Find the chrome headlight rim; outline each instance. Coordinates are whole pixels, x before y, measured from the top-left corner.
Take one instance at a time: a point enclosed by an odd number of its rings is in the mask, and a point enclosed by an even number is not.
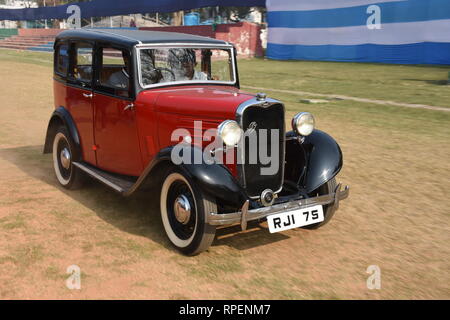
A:
[[[300,112],[295,115],[292,120],[292,128],[296,134],[303,137],[308,136],[314,131],[315,127],[315,119],[313,115],[309,112]]]
[[[218,135],[227,146],[231,147],[236,145],[240,142],[242,134],[242,132],[241,128],[238,123],[234,120],[224,120],[218,127]],[[229,139],[225,136],[227,134],[226,129],[231,130],[238,130],[238,134],[235,135],[234,140],[233,138]],[[234,128],[229,128],[230,126],[234,126]]]

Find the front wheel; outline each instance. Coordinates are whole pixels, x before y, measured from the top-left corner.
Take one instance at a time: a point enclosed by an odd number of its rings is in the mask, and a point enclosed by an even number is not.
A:
[[[332,204],[325,205],[323,206],[324,220],[322,222],[310,225],[305,226],[302,228],[309,229],[317,229],[328,223],[331,219],[335,212],[334,203],[330,203]],[[328,194],[335,191],[337,185],[336,182],[335,178],[333,178],[326,183],[310,194],[310,196],[319,196]]]
[[[208,213],[217,212],[217,207],[215,201],[196,188],[184,172],[176,169],[168,173],[162,186],[160,198],[160,207],[162,222],[167,235],[172,244],[181,252],[187,255],[195,255],[208,249],[214,239],[216,228],[208,224],[206,218]]]

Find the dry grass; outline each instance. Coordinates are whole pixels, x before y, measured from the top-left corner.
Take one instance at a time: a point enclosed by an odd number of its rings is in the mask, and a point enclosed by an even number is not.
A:
[[[153,195],[125,199],[93,181],[80,191],[65,191],[58,186],[53,174],[50,157],[41,154],[47,122],[52,110],[52,91],[51,70],[49,66],[0,60],[0,95],[2,99],[0,110],[0,231],[0,298],[90,298],[209,299],[264,298],[271,299],[328,298],[335,299],[450,298],[449,228],[450,148],[450,118],[439,112],[402,109],[338,101],[323,105],[305,105],[298,102],[298,97],[283,95],[277,97],[287,102],[290,117],[296,110],[308,110],[317,114],[318,126],[332,134],[340,143],[345,155],[345,165],[339,180],[352,186],[351,197],[341,204],[340,210],[329,225],[316,231],[296,230],[270,235],[263,224],[244,233],[220,232],[210,251],[193,258],[183,257],[173,250],[165,236],[160,222],[157,201]],[[82,290],[68,290],[65,285],[67,267],[73,264],[80,265],[82,272]],[[382,272],[382,290],[366,289],[367,267],[373,264],[379,265]]]

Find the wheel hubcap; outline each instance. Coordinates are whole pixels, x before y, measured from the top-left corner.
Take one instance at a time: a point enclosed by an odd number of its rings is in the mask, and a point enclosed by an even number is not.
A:
[[[175,201],[174,206],[174,210],[175,216],[178,222],[183,224],[187,224],[189,222],[191,214],[191,206],[188,199],[185,195],[180,195]]]
[[[69,150],[66,148],[64,148],[61,152],[60,154],[61,164],[65,170],[70,168],[71,160],[71,156]]]

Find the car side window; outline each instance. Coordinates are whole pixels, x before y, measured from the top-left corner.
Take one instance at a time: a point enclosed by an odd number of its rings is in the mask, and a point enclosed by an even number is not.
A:
[[[74,49],[73,62],[69,73],[70,77],[84,84],[90,84],[92,80],[93,72],[92,63],[93,65],[93,45],[86,43],[74,43]]]
[[[122,97],[129,97],[130,77],[130,56],[128,52],[129,51],[116,49],[114,48],[104,47],[100,49],[101,59],[98,82],[100,86],[100,90],[110,94]]]
[[[66,77],[69,65],[69,48],[68,44],[63,44],[59,45],[56,52],[55,67],[55,73],[63,77]]]

